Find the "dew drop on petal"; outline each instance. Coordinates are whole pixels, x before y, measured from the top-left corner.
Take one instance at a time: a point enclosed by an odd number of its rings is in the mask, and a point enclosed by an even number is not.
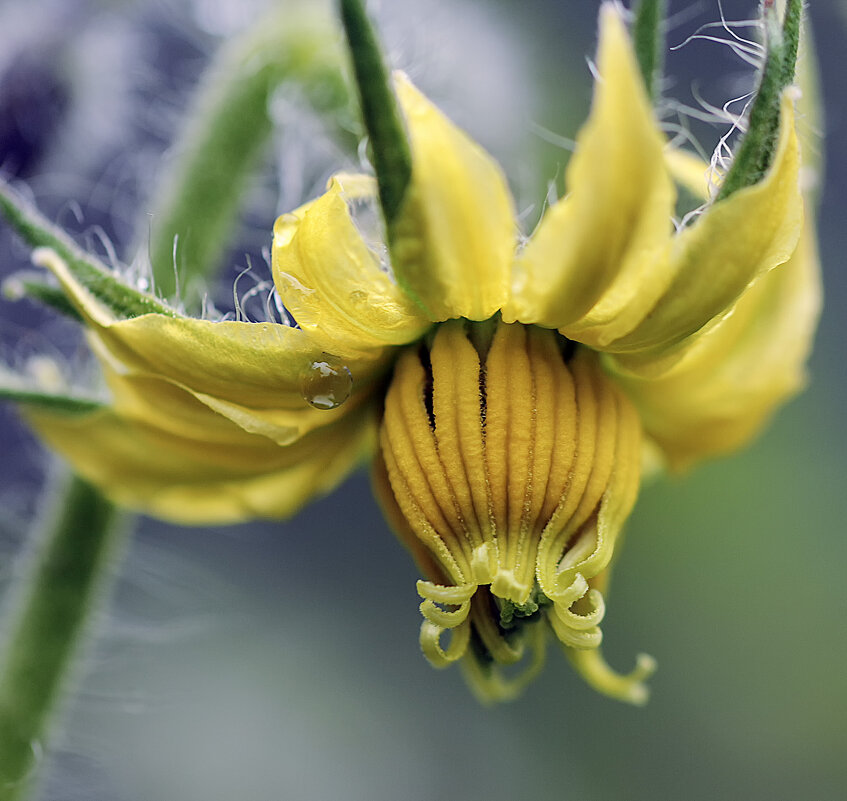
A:
[[[318,409],[327,410],[336,408],[345,402],[351,394],[353,382],[352,375],[348,367],[342,363],[331,358],[321,361],[313,361],[301,377],[301,393],[304,399],[312,406]]]

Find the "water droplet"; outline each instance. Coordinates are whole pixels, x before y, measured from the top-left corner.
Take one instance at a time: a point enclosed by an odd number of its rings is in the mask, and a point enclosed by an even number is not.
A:
[[[138,277],[136,280],[136,288],[143,292],[147,292],[150,288],[150,281],[145,277]]]
[[[367,302],[368,298],[367,292],[360,290],[353,290],[350,294],[350,298],[351,302],[357,305],[363,305]]]
[[[288,273],[280,272],[278,276],[284,288],[284,301],[293,295],[294,298],[305,299],[309,296],[315,293],[314,289],[303,284],[294,276]]]
[[[347,366],[331,357],[327,357],[325,361],[313,361],[301,377],[301,393],[304,399],[312,406],[318,409],[327,410],[336,408],[345,402],[351,394],[353,381],[351,372]]]

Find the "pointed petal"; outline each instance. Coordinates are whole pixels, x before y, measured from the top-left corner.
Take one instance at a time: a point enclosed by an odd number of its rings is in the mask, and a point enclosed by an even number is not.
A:
[[[681,469],[702,458],[735,449],[756,433],[780,404],[804,385],[804,364],[810,350],[820,306],[820,277],[813,230],[807,225],[797,249],[789,262],[760,279],[736,303],[731,314],[691,339],[670,358],[644,363],[629,371],[616,358],[619,381],[639,409],[648,434],[662,448],[671,467]]]
[[[317,349],[302,331],[279,325],[191,320],[174,321],[155,315],[116,324],[99,333],[109,351],[132,373],[162,377],[189,391],[208,407],[235,422],[247,431],[268,437],[281,445],[290,443],[306,432],[329,423],[344,415],[372,390],[375,371],[386,367],[386,361],[345,360]],[[340,382],[350,381],[350,399],[335,408],[315,408],[309,402],[309,387],[314,375],[320,380],[320,369],[326,365],[336,373]]]
[[[133,419],[109,407],[87,415],[68,416],[35,409],[25,410],[25,417],[49,446],[65,457],[79,474],[99,487],[107,496],[122,505],[184,524],[230,523],[257,517],[277,518],[289,516],[314,495],[330,491],[374,445],[376,421],[373,406],[367,406],[323,428],[308,433],[291,446],[281,447],[263,437],[249,434],[184,393],[178,405],[195,417],[195,429],[176,433],[143,419]],[[207,437],[206,426],[215,433]]]
[[[395,274],[399,282],[423,307],[433,322],[462,316],[473,320],[485,320],[501,308],[506,299],[508,280],[516,239],[512,201],[504,176],[490,156],[451,123],[401,74],[394,82],[407,122],[413,157],[413,176],[393,229],[392,256]]]
[[[665,164],[670,174],[676,183],[681,186],[695,198],[704,201],[708,200],[710,193],[710,165],[700,157],[686,150],[673,148],[675,149],[666,149],[664,154]]]
[[[800,158],[795,128],[792,94],[786,91],[782,101],[779,143],[772,167],[762,180],[709,207],[698,220],[675,238],[672,260],[673,280],[645,320],[629,334],[610,344],[607,349],[616,352],[656,350],[673,346],[725,312],[753,281],[770,270],[786,262],[795,250],[802,226],[803,212],[799,178]]]
[[[576,151],[567,169],[566,182],[569,195],[549,209],[516,265],[511,297],[503,318],[558,328],[567,336],[592,345],[612,340],[628,332],[645,316],[670,279],[668,258],[674,190],[663,163],[664,137],[658,129],[620,12],[611,4],[605,4],[601,12],[598,64],[599,74],[591,115],[578,137]]]
[[[321,347],[331,352],[358,353],[368,354],[390,345],[405,344],[421,336],[431,323],[381,267],[376,254],[370,249],[357,229],[348,204],[376,202],[376,182],[364,176],[338,176],[332,178],[327,192],[320,198],[291,214],[280,217],[275,225],[273,255],[274,280],[281,299],[300,327]]]
[[[284,446],[306,432],[334,421],[356,405],[356,401],[370,392],[375,376],[386,367],[387,355],[382,349],[348,358],[343,354],[330,354],[320,348],[302,330],[271,323],[220,322],[149,314],[127,320],[113,320],[102,307],[93,305],[84,288],[75,282],[61,259],[51,251],[43,252],[41,261],[55,273],[68,294],[86,318],[89,328],[89,341],[100,360],[112,371],[162,378],[192,393],[197,399],[250,432],[264,435]],[[352,380],[351,400],[335,409],[315,409],[308,401],[309,387],[318,366],[330,365],[343,377],[348,369]]]

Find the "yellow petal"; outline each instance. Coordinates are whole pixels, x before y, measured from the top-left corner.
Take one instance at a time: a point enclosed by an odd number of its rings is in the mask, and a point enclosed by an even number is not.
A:
[[[389,354],[383,349],[350,357],[323,351],[301,330],[273,323],[220,322],[150,314],[127,320],[115,320],[75,281],[60,258],[51,251],[41,251],[38,261],[55,273],[71,299],[87,319],[91,345],[100,360],[113,372],[159,377],[192,393],[197,399],[250,432],[260,434],[286,445],[306,432],[334,421],[356,405],[355,401],[371,392],[375,376],[385,367]],[[311,403],[316,381],[321,384],[320,373],[327,366],[337,373],[336,385],[352,380],[350,400],[335,409],[315,409]]]
[[[250,432],[264,435],[284,446],[306,432],[329,423],[348,412],[357,400],[372,391],[375,371],[385,366],[385,359],[375,362],[363,359],[346,360],[318,349],[302,331],[281,325],[177,319],[149,315],[113,324],[97,333],[113,356],[132,372],[162,377],[190,391],[197,399]],[[333,371],[336,377],[327,379],[340,399],[349,392],[351,398],[336,408],[316,408],[309,402],[314,381],[321,382],[320,374],[325,368]]]
[[[698,156],[683,149],[674,148],[665,150],[664,157],[666,167],[676,183],[683,187],[695,198],[705,202],[710,196],[710,165]]]
[[[217,445],[238,444],[244,441],[245,431],[227,418],[215,412],[183,388],[173,383],[154,376],[139,374],[124,374],[113,371],[107,363],[103,365],[104,378],[111,395],[111,406],[118,416],[181,438],[200,440]]]
[[[274,280],[281,299],[300,327],[322,348],[331,352],[368,354],[389,345],[405,344],[421,336],[430,323],[408,297],[381,267],[377,254],[370,250],[353,221],[348,203],[373,204],[376,198],[374,181],[364,176],[335,176],[323,196],[294,213],[280,217],[275,225],[273,253]]]
[[[558,328],[567,337],[593,345],[605,343],[630,331],[646,315],[669,281],[668,254],[675,194],[663,160],[664,137],[658,130],[620,12],[610,3],[601,10],[598,68],[600,74],[590,117],[577,139],[577,148],[566,173],[568,195],[549,209],[516,265],[510,301],[503,318]]]
[[[396,75],[395,86],[407,123],[413,158],[412,178],[395,224],[392,256],[396,278],[418,301],[432,321],[461,317],[476,320],[487,319],[503,306],[507,295],[508,279],[516,241],[512,201],[504,176],[494,161],[477,145],[451,123],[402,75]]]
[[[207,409],[186,393],[180,402],[187,411],[193,401],[198,424],[208,423],[216,432],[214,437],[181,435],[117,413],[112,407],[83,416],[69,416],[31,409],[24,414],[46,443],[66,458],[78,473],[102,489],[106,495],[119,504],[184,524],[229,523],[259,517],[279,518],[290,515],[314,495],[331,490],[373,446],[375,431],[375,416],[372,407],[361,407],[353,414],[306,435],[291,446],[281,447],[263,437],[251,435]]]
[[[820,306],[820,277],[813,230],[808,221],[797,250],[788,263],[762,277],[740,298],[729,315],[699,335],[694,336],[669,360],[643,364],[628,372],[617,360],[620,382],[638,408],[647,432],[661,447],[671,467],[679,469],[705,457],[735,449],[755,434],[784,400],[798,391],[804,384],[804,364],[810,350]]]
[[[782,100],[779,142],[772,167],[762,180],[709,207],[698,220],[675,238],[672,260],[673,280],[645,320],[629,334],[609,345],[607,349],[616,352],[657,350],[672,346],[725,312],[755,279],[787,261],[795,250],[802,226],[803,212],[799,178],[800,158],[795,128],[792,94],[786,91]]]

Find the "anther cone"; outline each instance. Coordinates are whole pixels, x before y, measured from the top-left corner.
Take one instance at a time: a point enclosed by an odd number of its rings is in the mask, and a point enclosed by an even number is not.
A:
[[[618,534],[636,499],[640,473],[641,429],[638,415],[624,394],[603,371],[597,355],[566,340],[555,331],[494,320],[479,324],[456,319],[440,326],[430,341],[404,353],[399,359],[386,398],[380,440],[382,460],[375,481],[389,520],[416,558],[427,579],[418,583],[423,621],[421,645],[430,662],[440,667],[461,659],[481,696],[498,698],[511,696],[535,673],[543,657],[547,627],[568,649],[591,650],[599,647],[605,606],[601,591]],[[600,659],[574,660],[580,672],[608,669]],[[523,671],[506,678],[501,666],[528,660]],[[612,695],[633,701],[626,677]],[[450,630],[449,644],[440,640]]]

